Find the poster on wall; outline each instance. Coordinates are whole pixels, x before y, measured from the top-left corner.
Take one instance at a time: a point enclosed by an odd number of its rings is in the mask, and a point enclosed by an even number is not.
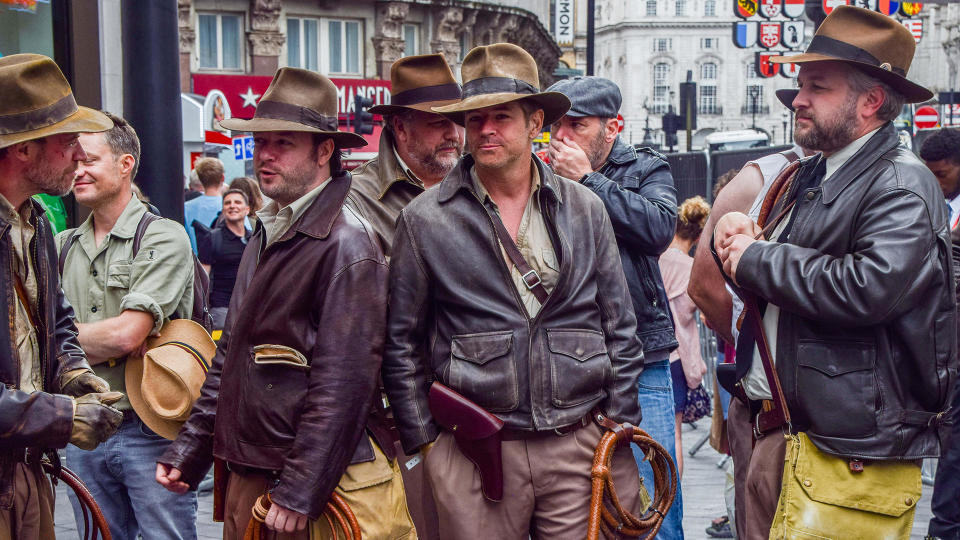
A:
[[[0,0],[0,5],[7,6],[11,10],[15,11],[36,12],[38,0]],[[49,3],[49,0],[48,0],[43,3]]]

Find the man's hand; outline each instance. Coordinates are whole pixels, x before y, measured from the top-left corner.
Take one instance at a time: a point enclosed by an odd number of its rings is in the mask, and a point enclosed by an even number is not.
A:
[[[187,492],[189,488],[188,484],[180,480],[182,474],[179,469],[163,463],[158,463],[156,471],[156,481],[168,490],[174,493],[183,494]]]
[[[75,370],[71,370],[63,375],[64,382],[60,385],[62,393],[72,397],[77,397],[93,393],[104,393],[110,391],[109,384],[103,379],[95,375],[92,371],[83,368]]]
[[[268,529],[280,532],[291,533],[302,530],[306,527],[307,521],[307,516],[303,514],[287,509],[274,502],[270,508],[264,522]]]
[[[561,176],[574,180],[578,180],[585,175],[593,172],[593,168],[585,152],[578,144],[568,137],[561,139],[551,139],[548,150],[548,155],[551,166],[555,172]]]
[[[737,234],[728,238],[718,251],[718,255],[723,265],[723,270],[737,285],[736,273],[740,259],[747,248],[756,241],[752,235],[741,234]]]
[[[714,231],[714,247],[719,256],[721,250],[730,237],[739,234],[748,235],[753,238],[763,230],[745,214],[738,212],[730,212],[721,217],[718,221]]]
[[[74,399],[75,408],[70,442],[83,450],[92,450],[113,435],[123,420],[123,416],[120,411],[110,406],[123,398],[123,394],[119,392],[108,392],[106,393],[90,393]]]

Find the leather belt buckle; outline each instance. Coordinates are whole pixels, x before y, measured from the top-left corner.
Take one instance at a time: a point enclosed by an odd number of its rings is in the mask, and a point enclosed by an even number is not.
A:
[[[753,430],[754,440],[758,440],[764,437],[766,435],[760,430],[759,423],[760,415],[759,413],[754,416],[753,426]]]
[[[554,434],[558,436],[565,436],[586,426],[591,422],[591,418],[589,415],[582,417],[579,421],[569,425],[553,429]]]
[[[522,279],[529,290],[531,290],[538,286],[542,284],[540,277],[535,270],[531,269],[528,273],[523,274]],[[534,281],[532,282],[527,278],[532,275]]]

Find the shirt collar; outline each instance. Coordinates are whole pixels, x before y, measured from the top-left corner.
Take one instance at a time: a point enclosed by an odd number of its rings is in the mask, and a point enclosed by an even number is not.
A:
[[[880,128],[880,126],[855,140],[843,148],[826,158],[826,169],[824,181],[826,181],[863,147],[866,143]]]
[[[482,182],[481,182],[474,166],[470,168],[470,176],[472,183],[473,190],[481,201],[485,203],[488,199],[492,201],[488,192]],[[531,163],[531,196],[533,196],[541,186],[541,181],[538,169],[535,163]]]
[[[273,200],[256,214],[267,227],[274,225],[279,217],[285,221],[285,230],[275,237],[278,238],[294,223],[300,218],[308,207],[316,200],[319,195],[330,182],[330,178],[326,178],[321,184],[286,206],[281,208],[277,202]]]
[[[13,207],[11,203],[0,193],[0,218],[9,223],[19,222],[30,217],[31,205],[28,204],[29,200],[21,207],[19,211]]]

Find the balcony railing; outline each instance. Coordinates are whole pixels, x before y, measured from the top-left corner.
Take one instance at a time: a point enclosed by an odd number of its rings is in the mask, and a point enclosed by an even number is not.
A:
[[[741,114],[745,115],[754,114],[769,114],[771,108],[767,105],[759,105],[753,106],[749,104],[741,106]]]
[[[700,105],[698,108],[698,114],[703,115],[721,115],[723,112],[723,107],[719,105],[713,104],[715,105]]]

